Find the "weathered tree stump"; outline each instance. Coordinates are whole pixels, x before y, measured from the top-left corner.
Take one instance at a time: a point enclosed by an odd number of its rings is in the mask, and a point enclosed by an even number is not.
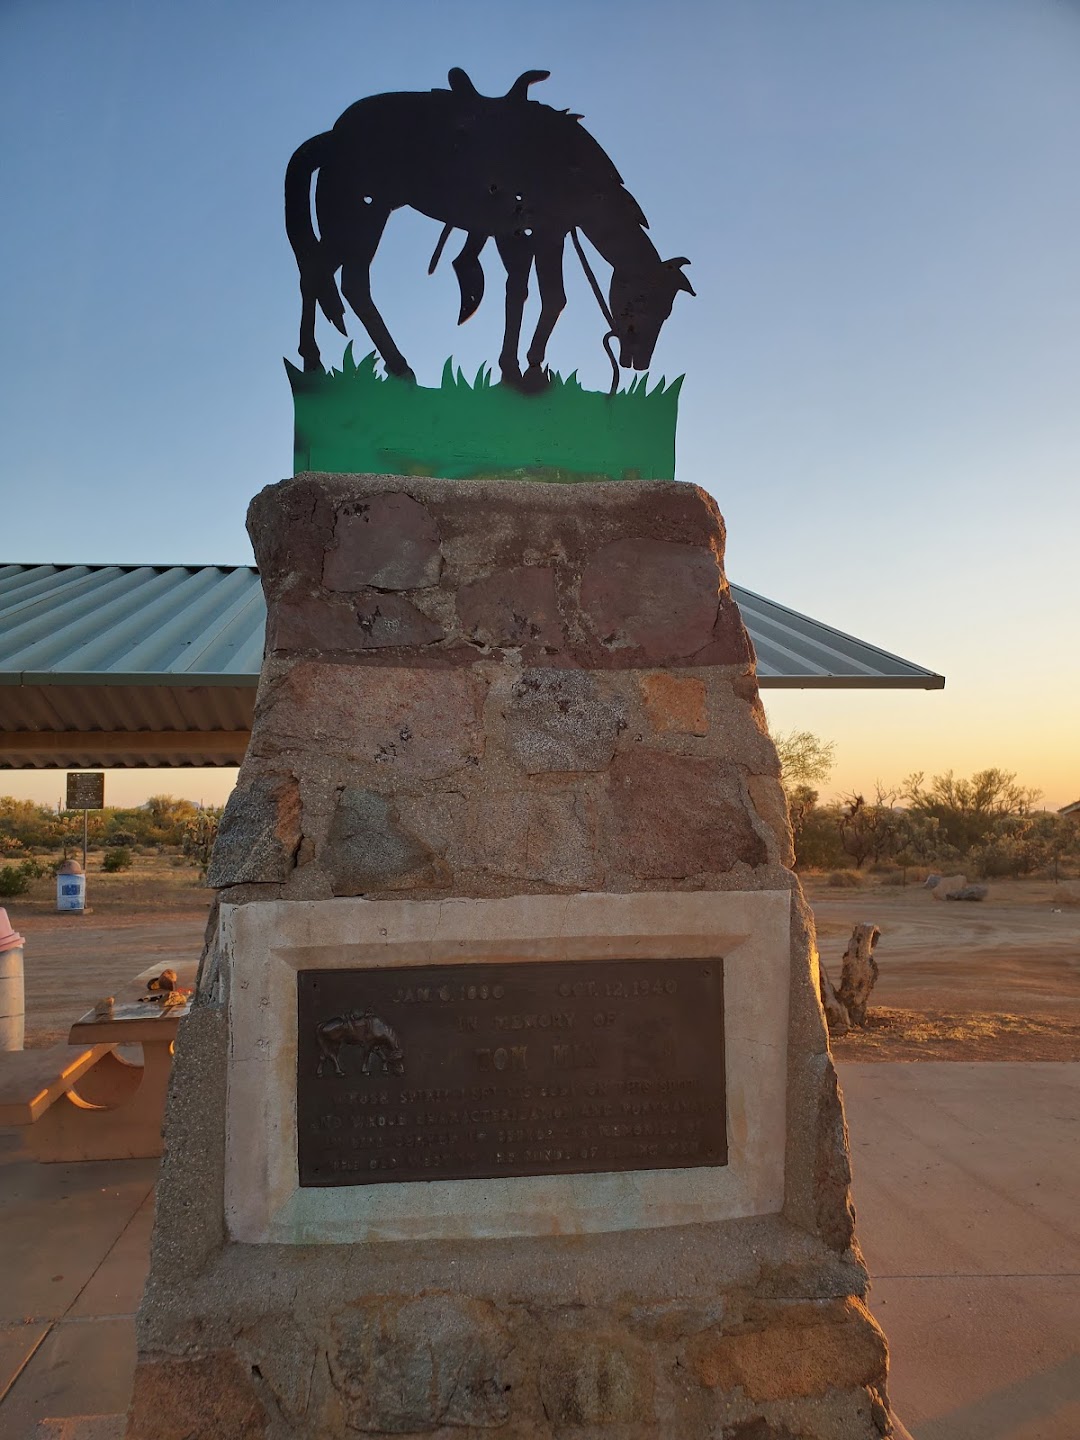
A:
[[[831,1036],[844,1035],[851,1027],[851,1022],[847,1010],[840,1001],[824,966],[819,959],[819,987],[821,1003],[826,1017],[828,1031]]]
[[[866,923],[855,925],[843,957],[841,982],[836,996],[844,1006],[853,1024],[861,1027],[865,1025],[870,995],[879,975],[879,968],[873,953],[881,932],[876,926]]]
[[[870,995],[879,975],[879,968],[873,953],[881,932],[876,926],[861,922],[855,926],[843,956],[840,987],[833,986],[823,965],[819,966],[820,993],[830,1035],[842,1035],[851,1028],[865,1026]]]

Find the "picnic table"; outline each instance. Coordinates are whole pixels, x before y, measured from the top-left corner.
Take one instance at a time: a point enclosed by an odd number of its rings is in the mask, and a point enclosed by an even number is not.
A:
[[[161,1130],[174,1046],[180,1022],[190,1010],[190,995],[183,1004],[166,1005],[148,996],[146,982],[162,972],[159,964],[136,975],[105,1016],[88,1009],[70,1028],[68,1043],[45,1050],[23,1052],[23,1058],[4,1057],[12,1062],[0,1094],[0,1120],[27,1127],[26,1150],[41,1161],[95,1160],[153,1156],[162,1154]],[[177,984],[185,989],[193,986],[197,967],[195,961],[170,967],[177,971]],[[142,1051],[140,1060],[121,1052],[137,1046]]]

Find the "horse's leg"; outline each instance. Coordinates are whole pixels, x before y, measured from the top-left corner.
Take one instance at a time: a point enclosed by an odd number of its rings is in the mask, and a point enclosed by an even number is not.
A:
[[[541,301],[541,312],[527,356],[529,364],[523,380],[523,388],[528,391],[537,391],[546,387],[548,382],[544,367],[547,343],[566,302],[563,274],[563,252],[565,236],[558,234],[544,234],[535,237],[534,242],[536,272]]]
[[[300,329],[299,352],[302,358],[305,372],[316,372],[322,370],[321,353],[316,339],[315,328],[317,301],[315,287],[301,278],[302,312]]]
[[[317,1068],[317,1077],[321,1077],[324,1072],[325,1065],[328,1060],[333,1062],[335,1073],[340,1076],[344,1076],[345,1072],[341,1064],[340,1053],[342,1041],[339,1035],[332,1044],[322,1032],[317,1032],[317,1040],[320,1053],[320,1058]]]
[[[388,208],[360,204],[353,213],[353,222],[343,240],[341,251],[343,258],[341,281],[341,292],[364,326],[379,352],[389,373],[404,378],[415,378],[407,362],[395,343],[372,298],[370,286],[370,267],[390,213]]]
[[[326,1039],[321,1030],[316,1030],[316,1037],[320,1056],[317,1067],[317,1078],[323,1075],[325,1066],[327,1061],[333,1058]]]
[[[489,237],[484,233],[469,232],[461,250],[452,263],[458,279],[461,299],[458,324],[462,324],[474,314],[482,301],[485,285],[484,273],[479,261],[480,254]]]
[[[343,335],[347,335],[344,319],[344,310],[334,277],[340,263],[340,252],[335,250],[335,239],[348,225],[348,194],[340,177],[340,167],[328,163],[320,166],[315,187],[314,207],[321,235],[314,247],[315,255],[308,255],[301,268],[300,283],[302,302],[299,351],[306,372],[322,370],[321,356],[316,337],[317,310],[321,306],[326,317]]]
[[[522,379],[518,358],[521,324],[528,293],[528,279],[533,257],[532,240],[522,233],[517,235],[496,237],[496,244],[507,272],[504,339],[499,362],[503,383],[521,389]]]

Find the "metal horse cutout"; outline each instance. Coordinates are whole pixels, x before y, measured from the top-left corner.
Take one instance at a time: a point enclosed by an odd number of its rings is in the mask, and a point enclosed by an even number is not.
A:
[[[449,71],[449,90],[386,93],[361,99],[343,113],[332,129],[302,143],[289,162],[285,184],[286,230],[299,266],[302,308],[299,352],[308,371],[322,369],[315,333],[316,306],[345,335],[344,297],[366,329],[391,375],[414,378],[371,296],[370,267],[391,212],[406,205],[444,224],[428,273],[432,272],[453,229],[466,232],[465,243],[453,263],[461,291],[460,325],[477,310],[485,288],[479,253],[493,238],[506,271],[505,331],[499,362],[503,382],[527,392],[544,389],[546,345],[565,303],[563,260],[566,236],[570,235],[610,328],[604,342],[618,382],[618,372],[608,341],[618,338],[622,368],[645,369],[679,290],[695,293],[683,272],[686,257],[663,261],[647,235],[647,220],[606,153],[579,123],[581,117],[528,99],[529,86],[548,77],[549,71],[525,71],[503,97],[481,96],[462,69]],[[518,355],[523,312],[534,266],[542,308],[522,374]],[[606,303],[581,247],[579,229],[613,269]],[[320,233],[316,235],[311,216],[311,179],[317,170],[314,207]]]
[[[316,1074],[321,1077],[327,1062],[332,1062],[335,1076],[345,1076],[339,1053],[343,1044],[357,1045],[361,1047],[360,1072],[369,1076],[372,1057],[376,1055],[382,1064],[383,1073],[400,1075],[404,1073],[404,1053],[395,1030],[371,1011],[348,1011],[341,1015],[333,1017],[317,1025],[316,1036],[320,1056]]]

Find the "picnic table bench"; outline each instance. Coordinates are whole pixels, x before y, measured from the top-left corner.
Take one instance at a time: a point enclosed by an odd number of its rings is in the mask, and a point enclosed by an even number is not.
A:
[[[191,1003],[167,1007],[138,999],[150,978],[160,973],[161,965],[142,971],[125,990],[131,998],[118,999],[109,1016],[99,1016],[91,1009],[72,1024],[67,1043],[5,1054],[0,1065],[0,1124],[27,1127],[23,1146],[29,1156],[43,1162],[153,1157],[162,1153],[161,1129],[175,1039],[181,1019],[187,1014]],[[195,962],[175,966],[180,985],[194,984]],[[141,1064],[128,1058],[117,1048],[138,1045],[142,1053]]]

